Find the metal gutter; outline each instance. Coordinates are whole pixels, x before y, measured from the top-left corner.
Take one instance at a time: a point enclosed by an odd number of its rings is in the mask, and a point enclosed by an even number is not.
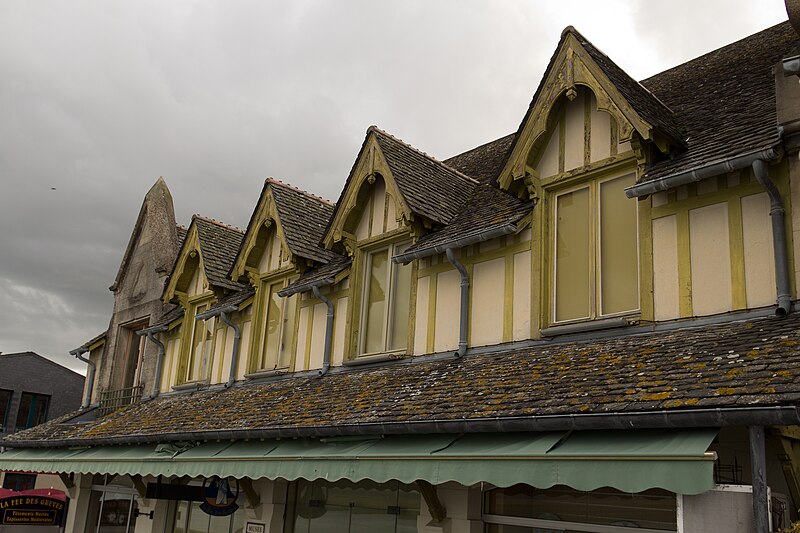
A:
[[[277,293],[279,297],[287,297],[297,293],[305,292],[309,290],[313,290],[313,287],[319,287],[331,285],[335,283],[335,277],[329,277],[323,279],[309,282],[293,286],[286,287]]]
[[[86,378],[87,384],[87,388],[83,402],[81,406],[81,410],[90,406],[93,388],[96,365],[89,358],[83,357],[83,354],[88,352],[88,349],[80,348],[69,351],[69,354],[73,355],[80,360],[88,364],[88,369]]]
[[[783,317],[791,311],[791,295],[787,248],[787,239],[785,229],[785,211],[780,193],[774,183],[769,176],[767,163],[762,160],[755,160],[752,164],[754,175],[767,192],[770,198],[770,216],[772,224],[773,248],[775,267],[777,298],[777,305],[776,314]]]
[[[533,431],[660,429],[702,427],[715,428],[735,426],[800,425],[800,413],[797,406],[757,406],[752,407],[683,409],[639,412],[612,412],[604,413],[506,417],[381,423],[381,422],[299,427],[288,426],[272,428],[178,432],[78,439],[26,440],[3,441],[3,446],[10,448],[40,448],[49,447],[122,445],[184,441],[262,439],[287,438],[311,438],[366,435],[439,434]]]
[[[441,253],[446,253],[446,250],[452,248],[458,248],[486,241],[502,236],[512,234],[517,232],[517,225],[508,223],[500,226],[470,234],[439,244],[396,255],[392,257],[392,261],[396,263],[408,263],[415,259],[419,259]]]
[[[165,347],[163,343],[155,337],[156,334],[167,330],[169,325],[163,325],[161,326],[148,328],[135,332],[140,336],[145,336],[157,346],[158,350],[156,366],[156,372],[152,391],[149,397],[143,399],[143,401],[154,399],[160,394],[160,386],[163,364],[163,360],[165,352]]]
[[[634,185],[625,189],[625,193],[628,198],[640,197],[674,188],[679,186],[698,181],[724,173],[749,167],[757,160],[771,162],[777,160],[780,156],[780,152],[774,147],[758,149],[754,151],[709,163],[692,169]]]

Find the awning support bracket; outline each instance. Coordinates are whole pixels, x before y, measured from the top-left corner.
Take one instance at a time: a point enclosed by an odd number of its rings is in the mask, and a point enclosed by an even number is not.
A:
[[[57,474],[67,489],[71,489],[75,486],[74,479],[74,473],[70,473],[68,474],[64,472],[61,472]]]
[[[239,482],[239,484],[243,490],[247,499],[248,503],[251,508],[255,508],[261,503],[259,494],[254,489],[250,478],[242,478]]]
[[[417,480],[416,484],[419,491],[427,505],[431,516],[435,524],[441,524],[446,518],[447,511],[439,499],[435,487],[430,482],[422,480]]]

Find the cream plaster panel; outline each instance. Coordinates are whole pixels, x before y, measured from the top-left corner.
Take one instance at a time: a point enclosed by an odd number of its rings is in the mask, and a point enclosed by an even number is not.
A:
[[[531,326],[530,322],[531,304],[531,251],[525,251],[514,255],[513,303],[512,336],[513,340],[523,340],[531,338]]]
[[[225,376],[224,381],[227,381],[227,374],[224,369],[226,363],[228,363],[227,369],[229,366],[229,360],[232,353],[232,343],[230,349],[222,344],[225,336],[225,330],[230,328],[226,327],[216,329],[216,339],[214,344],[213,357],[209,363],[211,370],[209,374],[211,383],[219,383],[223,381],[222,376]],[[231,330],[228,334],[232,342],[233,331]],[[222,360],[222,365],[219,364]]]
[[[241,379],[248,370],[248,360],[250,352],[250,348],[252,332],[252,319],[242,323],[240,327],[241,331],[239,358],[237,362],[236,379]],[[233,334],[232,330],[228,332],[226,340],[226,353],[232,354]],[[230,369],[230,360],[228,359],[226,368]]]
[[[499,237],[497,238],[491,239],[487,241],[484,241],[479,244],[479,249],[481,253],[499,249],[502,245],[502,241],[503,237]]]
[[[205,277],[198,263],[197,269],[196,267],[190,282],[187,293],[191,297],[200,294],[204,292],[205,281]]]
[[[460,276],[456,270],[451,270],[437,274],[437,282],[434,351],[438,352],[457,348],[458,344],[459,326]]]
[[[727,203],[719,203],[689,211],[690,226],[690,241],[693,313],[698,316],[724,312],[732,309],[732,300],[729,231]]]
[[[259,263],[258,267],[260,272],[265,272],[269,271],[270,267],[269,263],[270,257],[269,251],[273,240],[273,232],[270,232],[267,237],[265,245],[264,251],[259,259]]]
[[[654,316],[656,320],[667,320],[676,318],[680,316],[678,265],[677,220],[676,215],[672,215],[652,220],[653,259],[653,278]]]
[[[298,324],[298,336],[296,358],[294,371],[299,371],[306,370],[305,360],[305,356],[308,346],[308,336],[307,334],[311,307],[304,307],[300,309]]]
[[[714,193],[718,191],[718,181],[716,176],[702,180],[697,183],[697,194],[700,195],[710,194]]]
[[[332,365],[341,365],[344,359],[344,351],[346,331],[345,327],[349,300],[347,297],[337,299],[335,309],[334,334],[332,353]]]
[[[620,154],[627,152],[632,150],[631,142],[627,141],[626,142],[620,143],[618,144],[617,149],[617,153]]]
[[[481,262],[474,265],[471,285],[470,344],[474,346],[481,346],[502,343],[504,309],[505,269],[505,257],[489,261]]]
[[[652,195],[652,207],[657,207],[665,205],[669,203],[667,192],[663,191]]]
[[[319,303],[313,306],[313,317],[310,360],[309,365],[309,369],[314,369],[322,367],[324,351],[327,310],[327,305],[323,303]]]
[[[270,250],[269,269],[274,271],[280,267],[280,262],[281,242],[279,238],[273,237],[272,241],[272,245]]]
[[[59,476],[55,474],[38,473],[36,479],[34,489],[55,489],[67,492],[66,487]]]
[[[748,308],[770,305],[774,303],[776,296],[776,287],[774,261],[774,256],[772,248],[772,227],[769,213],[770,209],[769,195],[766,192],[741,198],[745,273],[747,304]]]
[[[359,206],[355,209],[361,209],[361,213],[359,222],[355,232],[355,234],[358,241],[366,239],[370,236],[369,229],[369,222],[372,210],[371,207],[371,201],[369,201],[366,206]]]
[[[376,180],[373,190],[372,211],[372,231],[370,236],[374,236],[382,234],[384,231],[384,214],[386,194],[385,183],[381,180]]]
[[[526,228],[526,229],[519,233],[517,237],[517,242],[521,243],[524,242],[528,243],[531,241],[532,237],[532,232],[531,228]]]
[[[396,203],[391,196],[387,195],[386,197],[387,207],[386,232],[391,231],[395,229],[399,226],[397,219],[397,208]]]
[[[429,309],[430,276],[425,276],[417,279],[417,285],[415,317],[415,325],[413,349],[413,354],[418,355],[423,354],[427,352]]]
[[[557,174],[559,169],[559,123],[555,122],[549,140],[539,161],[537,167],[540,177],[545,178]]]
[[[163,372],[161,391],[169,391],[172,385],[177,383],[178,356],[180,348],[180,339],[170,339],[167,344],[166,355]]]
[[[611,117],[608,113],[597,110],[597,104],[596,99],[592,93],[588,93],[591,99],[591,120],[590,141],[591,161],[594,162],[610,157],[611,153]]]
[[[584,147],[585,131],[584,108],[584,91],[579,91],[575,100],[567,103],[565,115],[565,141],[564,170],[567,171],[584,166]]]

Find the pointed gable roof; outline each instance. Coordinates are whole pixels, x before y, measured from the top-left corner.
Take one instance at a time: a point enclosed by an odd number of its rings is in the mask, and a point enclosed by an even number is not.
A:
[[[236,290],[242,289],[243,285],[232,281],[228,276],[232,264],[244,236],[244,231],[238,228],[223,223],[219,221],[198,215],[193,215],[192,224],[196,227],[203,260],[204,272],[209,284]]]
[[[466,201],[477,183],[475,179],[469,177],[372,125],[367,132],[373,134],[384,156],[399,189],[411,209],[429,219],[442,224],[447,224]]]
[[[654,141],[664,152],[671,147],[682,149],[685,145],[685,140],[679,124],[671,109],[642,85],[633,79],[573,27],[569,25],[562,33],[559,43],[518,129],[504,166],[501,184],[506,188],[513,179],[523,178],[525,160],[532,147],[546,131],[549,111],[563,94],[574,95],[577,85],[586,85],[591,89],[597,99],[598,108],[611,114],[620,128],[620,141],[632,140],[633,133],[638,132],[644,140]]]
[[[269,178],[268,181],[280,220],[287,245],[293,254],[322,263],[326,263],[333,259],[336,255],[320,246],[325,228],[334,212],[334,205],[330,201],[294,187],[288,184]]]
[[[445,165],[477,180],[482,183],[487,183],[495,180],[511,149],[513,142],[516,137],[515,132],[444,160]]]

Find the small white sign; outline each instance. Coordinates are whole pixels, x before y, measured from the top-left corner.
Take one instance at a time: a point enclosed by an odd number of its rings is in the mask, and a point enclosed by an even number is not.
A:
[[[265,533],[265,523],[261,523],[253,522],[248,521],[246,524],[245,533]]]

